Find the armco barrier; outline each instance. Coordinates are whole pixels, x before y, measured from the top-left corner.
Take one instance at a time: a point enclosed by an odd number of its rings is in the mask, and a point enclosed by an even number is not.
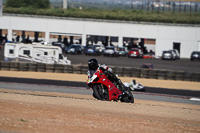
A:
[[[113,70],[113,72],[119,76],[130,77],[146,78],[153,79],[175,80],[187,81],[191,81],[200,82],[200,73],[189,73],[182,71],[174,71],[166,70],[150,69],[152,70],[147,69],[143,69],[131,67],[118,67],[110,66]],[[87,74],[88,68],[88,66],[79,64],[80,65],[66,65],[52,64],[32,63],[6,62],[1,61],[0,64],[0,70],[13,71],[23,71],[40,72],[44,72],[63,73],[70,73],[83,74]]]

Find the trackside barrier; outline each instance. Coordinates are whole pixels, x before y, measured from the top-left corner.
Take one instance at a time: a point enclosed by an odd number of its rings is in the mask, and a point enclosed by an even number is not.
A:
[[[118,67],[112,66],[110,67],[114,70],[112,71],[119,76],[128,77],[133,77],[144,78],[155,79],[174,80],[189,81],[200,82],[200,73],[189,73],[182,71],[161,70],[155,69],[145,69],[130,67]],[[0,70],[11,71],[22,71],[41,72],[46,72],[59,73],[86,74],[88,70],[88,67],[89,66],[80,64],[76,65],[69,65],[49,64],[36,63],[10,62],[5,62],[1,61],[0,64]]]

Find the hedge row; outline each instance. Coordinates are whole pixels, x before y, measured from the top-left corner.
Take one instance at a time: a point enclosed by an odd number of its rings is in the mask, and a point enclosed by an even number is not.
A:
[[[148,22],[171,23],[182,24],[200,24],[200,17],[199,13],[187,13],[175,12],[177,13],[169,12],[151,12],[136,10],[127,10],[115,9],[111,10],[93,9],[81,9],[83,10],[73,8],[65,9],[47,8],[49,9],[37,9],[29,7],[14,8],[8,7],[4,7],[3,12],[5,13],[24,14],[35,15],[52,16],[63,17],[84,18],[94,19],[111,20],[129,21]]]

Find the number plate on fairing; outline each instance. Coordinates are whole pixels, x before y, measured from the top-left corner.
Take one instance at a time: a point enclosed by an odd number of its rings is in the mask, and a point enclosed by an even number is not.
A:
[[[97,78],[97,75],[94,75],[90,78],[88,78],[87,83],[89,83],[93,82],[93,80]]]

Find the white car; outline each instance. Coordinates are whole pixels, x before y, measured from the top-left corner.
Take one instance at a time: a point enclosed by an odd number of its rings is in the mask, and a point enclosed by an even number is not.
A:
[[[117,48],[113,46],[106,46],[105,50],[103,51],[103,55],[106,56],[111,56],[109,55],[119,57],[119,51],[117,51]]]
[[[96,45],[96,47],[99,51],[101,53],[105,50],[105,46],[103,44],[100,44]]]
[[[169,50],[167,51],[163,51],[162,56],[162,60],[176,60],[176,53],[173,51]]]

